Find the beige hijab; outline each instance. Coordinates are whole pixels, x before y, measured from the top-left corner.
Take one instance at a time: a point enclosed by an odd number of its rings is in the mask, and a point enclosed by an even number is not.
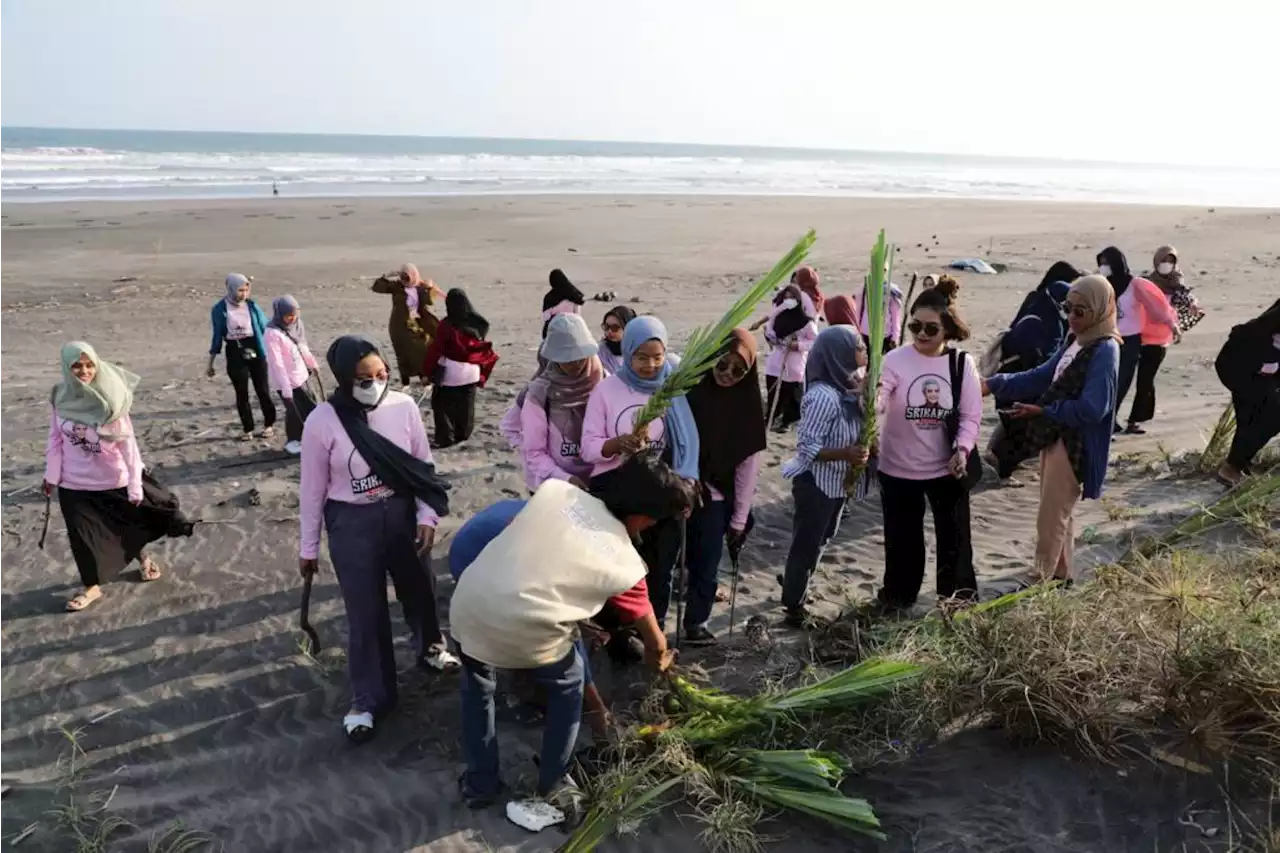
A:
[[[1117,312],[1114,291],[1109,281],[1103,276],[1094,274],[1078,278],[1070,287],[1069,295],[1074,294],[1081,299],[1088,310],[1089,325],[1077,334],[1077,343],[1083,347],[1105,338],[1120,340],[1117,328]]]

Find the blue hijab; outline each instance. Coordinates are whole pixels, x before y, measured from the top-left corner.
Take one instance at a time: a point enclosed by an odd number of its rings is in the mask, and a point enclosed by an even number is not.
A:
[[[622,363],[617,375],[631,390],[650,395],[658,390],[678,364],[678,359],[668,354],[658,374],[652,379],[643,379],[632,370],[631,361],[636,350],[649,340],[657,340],[667,347],[668,333],[663,323],[654,316],[639,316],[626,324],[622,344]],[[700,447],[699,436],[693,414],[686,397],[682,395],[676,398],[664,417],[665,432],[673,452],[673,468],[682,478],[698,480]]]
[[[866,346],[861,335],[851,326],[837,325],[828,327],[818,335],[809,353],[806,364],[805,379],[807,387],[819,382],[828,385],[840,394],[843,416],[852,422],[858,417],[862,409],[862,394],[858,388],[855,373],[858,369],[857,353]]]

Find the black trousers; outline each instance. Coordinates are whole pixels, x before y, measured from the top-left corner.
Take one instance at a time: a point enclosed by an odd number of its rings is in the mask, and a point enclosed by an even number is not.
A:
[[[780,381],[779,377],[766,375],[766,418],[769,412],[774,412],[773,424],[766,424],[766,428],[774,424],[784,427],[800,421],[800,406],[803,395],[803,383]],[[775,396],[781,395],[775,405]]]
[[[227,350],[227,374],[233,385],[236,398],[236,406],[244,432],[249,433],[253,432],[255,424],[249,394],[249,386],[251,381],[263,414],[264,429],[273,426],[278,415],[268,386],[268,370],[264,359],[260,357],[246,360],[242,357],[240,349],[237,345],[229,343]]]
[[[474,414],[477,383],[463,386],[434,386],[431,399],[435,427],[434,446],[438,448],[445,448],[469,438],[474,430]]]
[[[287,398],[281,395],[285,410],[285,428],[287,441],[300,441],[306,420],[317,405],[306,386],[293,389],[292,396]]]
[[[671,600],[674,573],[680,555],[681,543],[681,519],[668,518],[662,520],[641,534],[638,550],[645,562],[648,570],[646,577],[649,598],[659,625],[664,627]]]
[[[1141,354],[1142,347],[1140,335],[1133,335],[1124,338],[1121,346],[1117,384],[1117,393],[1114,410],[1118,418],[1122,403],[1133,384]]]
[[[885,578],[879,597],[884,603],[904,607],[914,604],[923,582],[926,556],[926,548],[923,525],[926,501],[932,510],[937,544],[936,593],[941,598],[976,598],[977,590],[971,537],[969,492],[962,482],[951,476],[928,480],[909,480],[890,476],[882,472],[879,476],[881,492],[885,542]]]
[[[1144,423],[1154,419],[1156,400],[1155,379],[1167,353],[1167,347],[1156,345],[1143,345],[1140,349],[1139,361],[1137,366],[1135,395],[1128,421],[1132,423]]]
[[[845,500],[843,496],[835,498],[826,495],[818,486],[812,474],[807,471],[794,478],[792,487],[794,503],[792,539],[784,569],[782,603],[789,610],[796,610],[804,606],[809,582],[816,568],[824,546],[834,536],[842,515]]]
[[[1255,388],[1238,390],[1232,393],[1232,399],[1236,414],[1237,428],[1227,460],[1230,465],[1237,470],[1247,473],[1253,459],[1270,440],[1280,433],[1280,387],[1260,378]]]

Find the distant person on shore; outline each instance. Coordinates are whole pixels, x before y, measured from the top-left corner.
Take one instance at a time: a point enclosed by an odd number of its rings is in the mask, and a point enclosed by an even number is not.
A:
[[[1234,486],[1251,473],[1251,465],[1254,458],[1280,431],[1280,299],[1256,318],[1233,328],[1215,363],[1216,371],[1223,384],[1230,392],[1236,416],[1236,432],[1229,454],[1218,472],[1218,478],[1227,485]]]
[[[1097,254],[1098,274],[1108,278],[1115,294],[1117,306],[1117,329],[1122,339],[1118,372],[1118,380],[1115,412],[1118,418],[1122,403],[1134,382],[1142,352],[1144,331],[1163,326],[1169,331],[1171,340],[1180,340],[1180,334],[1177,328],[1177,315],[1166,297],[1156,285],[1144,278],[1133,276],[1125,256],[1117,247],[1109,246]],[[1117,420],[1113,429],[1117,433],[1141,434],[1145,432],[1138,423],[1131,422],[1127,430]],[[1154,407],[1154,371],[1149,368],[1143,380],[1150,386],[1139,392],[1140,396],[1148,392]]]
[[[697,481],[701,446],[697,426],[686,396],[677,397],[664,416],[650,422],[641,436],[635,433],[635,418],[680,361],[667,351],[668,330],[657,317],[640,315],[627,325],[622,343],[623,365],[619,372],[601,381],[590,395],[583,427],[581,457],[592,466],[592,490],[607,489],[629,458],[647,452],[657,455],[687,481]],[[674,519],[663,519],[642,534],[639,549],[648,567],[647,589],[658,622],[664,625],[671,598],[672,575],[680,550],[680,524]]]
[[[604,316],[602,323],[603,336],[599,342],[598,353],[606,375],[615,375],[622,367],[622,342],[625,328],[636,316],[636,312],[626,305],[618,305],[610,309]]]
[[[982,382],[984,396],[993,393],[999,406],[1012,406],[1012,417],[1027,424],[1028,449],[1041,455],[1040,492],[1034,581],[1059,580],[1070,583],[1074,576],[1074,511],[1079,499],[1099,499],[1105,481],[1114,420],[1112,408],[1118,374],[1120,350],[1114,294],[1107,280],[1097,274],[1076,279],[1065,300],[1070,334],[1064,346],[1047,361],[1028,371],[993,376]]]
[[[802,266],[793,274],[791,282],[775,295],[765,327],[765,338],[771,349],[765,364],[765,378],[769,426],[784,432],[801,419],[801,399],[804,393],[804,376],[808,353],[818,335],[817,322],[826,304],[819,286],[819,275],[812,267]]]
[[[564,272],[559,269],[553,269],[549,275],[550,290],[543,296],[542,313],[543,326],[541,335],[545,339],[548,325],[553,317],[565,313],[580,314],[585,298],[581,291],[573,285]]]
[[[741,550],[751,525],[751,511],[767,439],[757,366],[757,344],[747,329],[734,329],[718,360],[687,395],[700,438],[699,480],[703,500],[688,519],[686,540],[688,583],[684,625],[678,627],[690,645],[708,645],[717,640],[707,627],[716,599],[720,561],[726,545],[733,557]]]
[[[966,341],[970,334],[949,295],[938,287],[921,292],[913,304],[908,328],[913,342],[885,355],[879,392],[880,402],[879,477],[884,525],[885,571],[878,602],[887,610],[902,610],[915,605],[925,574],[926,546],[923,527],[926,502],[933,512],[936,540],[936,592],[939,599],[976,600],[977,588],[972,547],[969,488],[965,481],[969,454],[975,452],[982,412],[981,385],[974,359],[950,344]]]
[[[818,335],[806,365],[805,385],[795,455],[783,465],[782,475],[793,482],[792,537],[781,581],[786,624],[803,629],[807,619],[805,601],[810,580],[826,543],[836,534],[847,498],[845,479],[851,467],[867,462],[868,450],[857,443],[862,423],[862,385],[867,359],[865,340],[852,326],[836,324]],[[855,490],[855,497],[861,499],[866,493],[864,477]]]
[[[398,272],[385,274],[372,283],[372,292],[392,296],[392,308],[389,320],[389,336],[396,359],[402,390],[408,391],[413,377],[418,375],[429,345],[436,332],[438,320],[429,310],[435,299],[444,297],[443,291],[432,281],[422,279],[414,264],[404,264]]]
[[[278,197],[279,195],[278,183],[273,180],[272,187],[272,193],[273,197]]]
[[[882,352],[886,353],[898,346],[899,342],[905,297],[900,288],[894,282],[886,281],[884,285],[884,339],[881,343]],[[868,327],[866,286],[864,285],[858,303],[860,314],[859,328],[863,330],[864,340]],[[868,347],[872,346],[872,342],[866,340]]]
[[[236,405],[243,429],[242,441],[251,441],[255,425],[249,395],[249,385],[251,381],[263,414],[263,429],[259,436],[264,439],[274,438],[274,425],[277,415],[270,391],[264,337],[268,322],[266,315],[250,296],[252,279],[233,272],[225,278],[226,295],[214,305],[211,314],[213,333],[207,374],[211,379],[215,374],[215,359],[226,345],[226,370],[235,391]]]
[[[438,618],[430,553],[439,519],[449,511],[447,486],[436,474],[420,412],[412,397],[389,389],[388,369],[375,342],[354,334],[336,339],[328,350],[327,360],[338,386],[328,401],[320,404],[305,423],[301,463],[299,568],[304,577],[317,571],[322,526],[327,531],[329,554],[342,594],[348,622],[348,668],[353,699],[342,724],[349,739],[359,743],[373,737],[375,721],[397,704],[397,674],[386,591],[386,575],[390,574],[422,668],[437,671],[456,671],[459,660],[446,649]]]
[[[297,300],[289,294],[273,300],[273,316],[264,334],[270,385],[279,396],[285,409],[286,451],[293,455],[300,455],[302,434],[305,421],[317,404],[308,387],[309,378],[318,371],[317,361],[309,347]]]
[[[112,581],[135,559],[139,563],[141,581],[153,581],[161,578],[161,567],[142,550],[149,544],[164,537],[191,536],[192,526],[181,512],[177,498],[145,471],[129,414],[139,377],[98,357],[91,345],[76,341],[61,347],[62,381],[52,389],[50,426],[42,493],[48,498],[56,492],[83,590],[67,601],[66,611],[82,611],[103,596],[101,585]]]
[[[587,489],[592,465],[581,458],[583,423],[590,394],[603,378],[603,370],[596,355],[597,345],[585,321],[578,314],[560,314],[551,319],[540,351],[547,364],[524,391],[521,409],[521,443],[527,487],[533,492],[548,479],[566,480],[583,489]]]
[[[842,294],[825,299],[824,312],[828,326],[847,325],[860,332],[858,325],[858,312],[856,304],[852,297]]]
[[[476,390],[485,385],[498,359],[491,342],[486,340],[489,330],[489,322],[475,310],[465,292],[459,288],[452,288],[446,296],[446,317],[440,322],[422,363],[421,373],[433,386],[431,403],[435,424],[434,446],[441,450],[468,439],[474,430]]]

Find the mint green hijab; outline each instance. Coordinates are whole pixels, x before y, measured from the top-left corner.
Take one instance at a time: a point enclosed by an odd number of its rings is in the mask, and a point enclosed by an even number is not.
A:
[[[59,417],[95,428],[101,434],[101,428],[128,414],[133,401],[133,390],[141,380],[138,376],[120,367],[100,359],[91,344],[74,340],[61,348],[61,365],[63,380],[54,388],[52,403]],[[95,378],[89,383],[82,382],[71,373],[71,366],[86,354],[97,367]]]

